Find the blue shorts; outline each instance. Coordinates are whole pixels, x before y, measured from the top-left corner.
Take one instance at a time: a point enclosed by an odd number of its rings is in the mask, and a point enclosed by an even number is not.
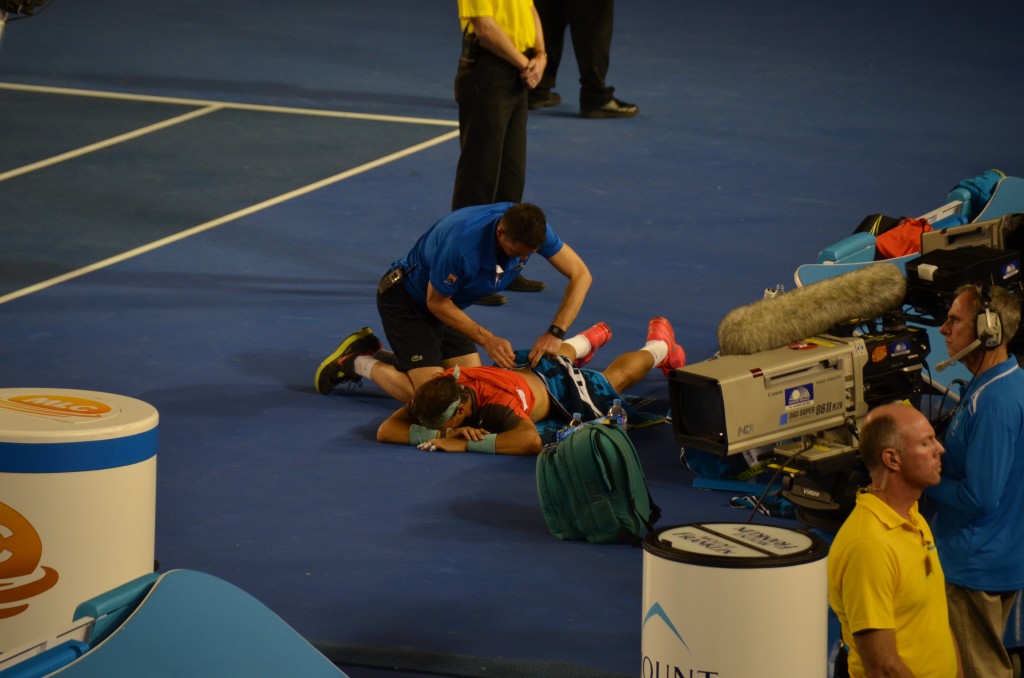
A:
[[[603,373],[595,370],[575,368],[566,357],[560,355],[553,358],[542,358],[532,372],[542,380],[550,396],[551,404],[549,416],[535,423],[544,445],[553,444],[557,431],[569,422],[573,413],[580,413],[585,421],[605,416],[615,399],[621,399],[629,420],[630,429],[665,422],[665,417],[637,410],[633,405],[630,397],[621,395],[614,389]],[[517,365],[529,365],[528,349],[516,351],[515,358]]]
[[[558,411],[568,421],[573,413],[579,412],[585,420],[591,420],[605,415],[614,400],[622,398],[602,373],[594,370],[574,368],[568,358],[559,355],[553,358],[542,358],[532,372],[543,381],[552,401],[552,408]],[[516,364],[528,364],[528,350],[516,351]]]

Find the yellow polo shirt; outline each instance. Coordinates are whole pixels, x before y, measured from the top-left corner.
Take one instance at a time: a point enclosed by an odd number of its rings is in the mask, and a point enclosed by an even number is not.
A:
[[[459,13],[462,29],[465,31],[472,17],[491,16],[510,38],[519,52],[525,52],[536,45],[536,29],[532,11],[533,5],[532,0],[458,0]],[[473,32],[471,25],[468,32]]]
[[[828,559],[829,601],[841,624],[843,640],[851,650],[849,660],[850,675],[854,678],[865,676],[862,660],[856,648],[855,632],[871,629],[895,629],[897,653],[918,678],[955,678],[957,669],[954,643],[949,625],[944,577],[928,523],[919,515],[916,503],[910,510],[910,521],[906,520],[879,498],[865,491],[857,496],[856,506],[838,532],[830,548]]]

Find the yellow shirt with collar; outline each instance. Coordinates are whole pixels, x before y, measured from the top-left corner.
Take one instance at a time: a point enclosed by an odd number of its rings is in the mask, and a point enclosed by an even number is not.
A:
[[[510,38],[518,51],[524,53],[536,45],[536,27],[534,22],[532,0],[458,0],[459,13],[462,29],[466,30],[472,17],[491,16]],[[473,32],[471,25],[468,32]]]
[[[929,526],[919,513],[916,502],[910,510],[909,522],[879,498],[865,491],[857,495],[856,506],[838,532],[831,546],[828,558],[829,602],[841,624],[844,643],[851,648],[849,660],[850,675],[854,678],[865,676],[862,660],[856,649],[854,633],[870,629],[895,629],[897,653],[918,678],[955,678],[957,669],[955,648],[948,620],[944,576]]]

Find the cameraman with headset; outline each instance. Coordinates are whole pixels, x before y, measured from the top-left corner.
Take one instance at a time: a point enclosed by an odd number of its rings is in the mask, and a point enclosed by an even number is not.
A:
[[[974,375],[962,394],[943,441],[946,450],[941,482],[925,491],[939,506],[933,530],[945,575],[950,621],[962,658],[966,678],[996,678],[1013,676],[1011,661],[1003,643],[1004,629],[1018,591],[1024,588],[1024,373],[1007,347],[1020,323],[1021,301],[1002,287],[983,288],[972,284],[959,287],[941,329],[951,361],[959,361]]]

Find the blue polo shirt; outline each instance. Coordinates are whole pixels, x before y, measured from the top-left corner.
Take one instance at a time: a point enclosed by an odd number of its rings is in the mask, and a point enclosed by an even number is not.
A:
[[[968,589],[990,591],[1012,591],[1024,588],[1024,425],[1024,372],[1019,367],[1014,356],[994,366],[972,379],[945,434],[942,481],[925,492],[939,503],[933,531],[948,582]]]
[[[425,308],[428,282],[440,293],[451,298],[457,307],[465,308],[481,297],[503,290],[508,287],[526,264],[528,258],[508,257],[497,245],[496,226],[503,215],[515,203],[505,202],[488,205],[466,207],[451,213],[441,219],[422,235],[407,255],[392,265],[405,267],[407,273],[403,283],[408,294]],[[547,224],[545,241],[536,253],[548,259],[558,253],[564,244]]]

